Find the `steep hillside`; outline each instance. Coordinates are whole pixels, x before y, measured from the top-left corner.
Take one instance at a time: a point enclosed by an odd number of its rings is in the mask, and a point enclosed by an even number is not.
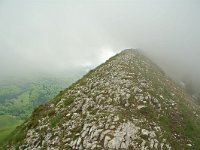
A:
[[[182,149],[200,149],[200,138],[199,107],[191,98],[187,96],[183,90],[179,87],[161,71],[158,67],[136,50],[125,50],[110,59],[105,63],[90,72],[85,76],[67,89],[62,92],[50,102],[35,109],[31,116],[22,126],[18,127],[8,139],[7,149],[48,149],[103,149],[131,149],[138,150],[153,149],[151,150],[160,149],[166,150],[175,149],[175,150]]]

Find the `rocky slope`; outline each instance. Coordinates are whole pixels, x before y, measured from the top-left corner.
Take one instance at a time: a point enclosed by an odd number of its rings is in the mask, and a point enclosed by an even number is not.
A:
[[[81,149],[116,149],[151,150],[159,149],[163,150],[180,149],[200,149],[200,144],[199,107],[191,98],[187,96],[183,90],[179,87],[161,71],[158,67],[136,50],[129,49],[123,51],[110,59],[105,63],[90,72],[66,90],[61,92],[56,98],[47,104],[39,106],[33,113],[31,117],[10,136],[6,145],[6,149]]]

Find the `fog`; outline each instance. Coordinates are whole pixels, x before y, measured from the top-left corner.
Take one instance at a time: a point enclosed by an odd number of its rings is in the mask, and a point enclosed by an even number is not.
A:
[[[0,78],[4,78],[11,75],[18,76],[26,74],[50,72],[60,72],[77,68],[92,68],[103,62],[111,56],[127,48],[140,48],[154,61],[173,77],[180,79],[186,78],[192,80],[191,82],[200,83],[200,57],[200,2],[197,0],[107,0],[86,0],[82,1],[72,0],[0,0]]]

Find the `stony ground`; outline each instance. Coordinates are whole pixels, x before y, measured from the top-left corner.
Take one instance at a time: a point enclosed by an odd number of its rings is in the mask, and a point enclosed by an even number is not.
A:
[[[7,149],[15,149],[13,145],[17,145],[21,149],[77,149],[81,150],[86,149],[114,149],[153,150],[158,149],[162,150],[181,149],[192,149],[193,145],[193,141],[184,133],[180,129],[184,128],[182,124],[184,121],[184,117],[179,107],[181,99],[187,99],[183,92],[158,68],[136,50],[125,50],[97,68],[89,73],[76,83],[69,88],[62,92],[50,103],[39,107],[33,113],[32,117],[21,127],[24,132],[20,140],[13,144]],[[193,109],[193,115],[198,121],[199,117],[197,111],[198,107],[192,103]],[[186,106],[190,106],[189,101]],[[188,101],[184,100],[184,104]]]

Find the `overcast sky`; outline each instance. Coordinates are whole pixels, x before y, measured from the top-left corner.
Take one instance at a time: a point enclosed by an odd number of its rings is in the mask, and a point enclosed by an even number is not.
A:
[[[45,71],[50,72],[66,70],[78,67],[88,67],[95,66],[116,53],[126,48],[139,48],[145,51],[156,62],[173,75],[178,75],[189,76],[198,79],[200,75],[200,0],[104,0],[34,0],[0,0],[0,77],[2,78],[9,74],[15,74],[26,73],[32,71],[36,72]]]

